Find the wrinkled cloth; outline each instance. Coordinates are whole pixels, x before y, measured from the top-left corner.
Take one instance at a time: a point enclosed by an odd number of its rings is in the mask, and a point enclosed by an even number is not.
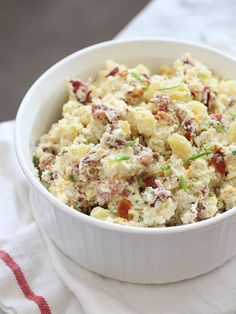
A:
[[[153,0],[115,37],[118,39],[124,39],[142,37],[165,37],[184,40],[193,41],[209,44],[226,51],[229,53],[236,55],[236,22],[235,18],[236,6],[236,0],[228,0],[227,2],[220,0],[173,0],[169,1],[163,0]]]

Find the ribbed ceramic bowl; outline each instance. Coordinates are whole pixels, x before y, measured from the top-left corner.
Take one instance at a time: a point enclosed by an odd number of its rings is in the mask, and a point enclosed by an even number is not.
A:
[[[47,131],[50,125],[59,118],[62,106],[66,99],[66,91],[64,85],[64,78],[77,76],[85,80],[96,75],[97,71],[103,68],[106,60],[110,59],[130,65],[134,65],[141,62],[152,69],[157,70],[161,64],[171,62],[186,52],[191,53],[215,71],[228,78],[236,78],[236,61],[229,57],[212,49],[195,44],[170,40],[156,39],[136,40],[101,43],[79,51],[62,60],[45,72],[33,85],[24,98],[17,115],[15,134],[15,147],[20,164],[29,182],[34,189],[34,194],[38,219],[48,235],[63,252],[81,265],[88,269],[103,275],[125,281],[140,283],[164,283],[177,281],[197,276],[210,271],[226,262],[236,253],[236,207],[214,218],[189,225],[157,229],[139,228],[118,225],[104,222],[85,215],[67,206],[59,201],[46,190],[35,176],[32,161],[32,150],[40,135]]]

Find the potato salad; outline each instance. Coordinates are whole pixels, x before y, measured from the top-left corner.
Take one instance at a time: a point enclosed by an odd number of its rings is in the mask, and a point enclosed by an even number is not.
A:
[[[158,71],[153,72],[144,65],[140,64],[130,67],[108,60],[104,69],[97,74],[95,79],[84,82],[78,78],[69,78],[66,82],[68,89],[68,100],[63,106],[61,119],[52,125],[49,131],[41,137],[33,153],[33,161],[38,176],[42,183],[55,197],[75,210],[107,222],[140,227],[168,227],[201,221],[218,215],[236,206],[236,81],[225,79],[212,72],[208,67],[187,53],[170,65],[162,65]]]

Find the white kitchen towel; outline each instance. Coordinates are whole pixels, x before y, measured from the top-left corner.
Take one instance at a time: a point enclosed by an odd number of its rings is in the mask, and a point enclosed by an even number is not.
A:
[[[234,53],[236,49],[232,49],[232,42],[236,47],[236,24],[235,20],[236,4],[236,0],[229,0],[225,1],[219,0],[173,0],[169,1],[165,0],[153,0],[116,36],[116,38],[155,37],[159,36],[200,42],[209,44],[213,43],[221,49]]]
[[[0,124],[0,231],[0,306],[8,313],[25,313],[29,314],[34,313],[43,313],[47,314],[54,313],[62,314],[67,313],[83,313],[79,300],[75,298],[73,294],[64,284],[53,268],[51,260],[41,234],[32,216],[31,209],[33,205],[30,200],[30,188],[17,162],[13,145],[13,136],[14,122],[6,122]]]
[[[33,313],[52,314],[75,314],[79,313],[94,314],[131,314],[135,313],[160,314],[236,314],[236,257],[218,269],[206,275],[193,279],[173,284],[157,285],[142,285],[125,283],[103,277],[84,269],[63,254],[44,233],[40,231],[31,214],[31,210],[36,206],[31,199],[31,189],[16,160],[13,144],[13,134],[14,122],[0,123],[0,184],[1,190],[0,207],[0,306],[8,313],[29,314]]]

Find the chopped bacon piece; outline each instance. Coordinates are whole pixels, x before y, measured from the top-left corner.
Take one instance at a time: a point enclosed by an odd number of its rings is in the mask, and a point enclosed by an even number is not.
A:
[[[113,143],[113,146],[118,148],[124,146],[125,142],[119,139],[115,139]]]
[[[176,117],[178,120],[180,124],[183,120],[184,118],[183,116],[182,118],[181,112],[179,108],[176,108],[175,111]]]
[[[97,152],[92,152],[94,151],[90,152],[83,157],[80,162],[80,169],[87,166],[94,166],[100,159],[99,155],[98,157],[96,153]]]
[[[157,110],[156,112],[153,112],[153,114],[157,120],[162,121],[164,121],[169,124],[175,124],[177,123],[174,118],[173,118],[168,114],[166,112]]]
[[[190,61],[190,60],[186,58],[186,59],[183,60],[183,64],[187,64],[193,66],[193,65]]]
[[[92,107],[92,114],[94,118],[95,119],[100,121],[105,124],[108,122],[112,122],[122,118],[123,114],[123,111],[119,109],[111,108],[105,105],[97,105],[93,104]]]
[[[130,90],[126,94],[126,102],[131,105],[137,105],[141,103],[144,92],[142,87],[134,85],[130,85]]]
[[[129,192],[128,191],[124,189],[121,193],[122,198],[123,197],[127,197],[129,194]]]
[[[156,188],[148,187],[142,195],[143,199],[148,203],[150,204],[154,204],[156,201],[160,201],[162,202],[166,200],[167,198],[171,197],[171,193],[170,191],[165,189],[165,188],[161,186],[157,186]]]
[[[143,180],[143,181],[147,188],[148,187],[152,187],[154,189],[158,187],[158,186],[155,181],[155,177],[148,177],[144,179]]]
[[[106,133],[105,131],[102,137],[101,142],[109,146],[110,146],[114,147],[119,148],[123,146],[125,146],[125,140],[118,137],[119,136],[119,132],[118,134],[114,132],[115,130],[119,129],[119,126],[115,123],[116,124],[112,123],[114,124],[108,124],[106,128]]]
[[[211,92],[209,87],[207,86],[206,85],[203,89],[202,94],[202,101],[204,105],[209,106],[209,104],[211,99],[211,95],[210,91]]]
[[[80,175],[83,180],[86,181],[92,178],[96,177],[97,173],[97,169],[99,165],[99,163],[102,157],[106,156],[106,155],[105,151],[103,155],[101,155],[96,153],[96,151],[91,151],[85,155],[80,161],[79,164],[75,165],[73,171],[75,175]]]
[[[214,165],[215,169],[220,173],[224,175],[226,175],[226,166],[224,158],[224,155],[222,151],[220,150],[218,150],[212,157],[210,161],[210,165]]]
[[[158,161],[159,159],[159,153],[157,152],[153,152],[153,159]]]
[[[189,141],[191,141],[191,137],[190,133],[187,133],[187,131],[184,135],[185,138]]]
[[[114,197],[123,192],[125,184],[119,180],[113,179],[115,180],[107,180],[104,185],[103,183],[102,185],[100,181],[98,181],[97,190],[96,188],[97,196],[97,200],[100,205],[103,205],[108,202]],[[104,186],[105,184],[106,188],[104,190]]]
[[[187,56],[183,57],[181,61],[182,61],[183,64],[185,64],[193,66],[193,63],[191,62]]]
[[[72,84],[73,91],[78,101],[84,104],[91,101],[91,90],[90,90],[88,85],[78,80],[70,80],[71,86]]]
[[[76,93],[79,89],[81,87],[85,85],[85,84],[80,81],[76,80],[72,80],[70,81],[73,87],[73,91],[76,95]]]
[[[109,77],[110,76],[114,77],[119,71],[119,68],[117,67],[113,68],[105,77]]]
[[[198,95],[200,93],[195,89],[190,89],[191,95],[193,98],[194,99],[198,99]]]
[[[168,111],[169,99],[167,95],[157,95],[157,96],[151,99],[150,102],[153,103],[157,105],[157,110],[163,111],[167,112]]]
[[[128,73],[128,70],[123,70],[125,71],[119,72],[119,75],[122,77],[126,77]]]
[[[153,161],[153,154],[152,150],[148,147],[146,147],[144,146],[140,144],[138,145],[133,146],[133,150],[135,155],[137,159],[143,166],[146,166],[150,165]]]
[[[183,122],[183,128],[185,131],[190,132],[192,128],[192,123],[194,119],[192,118],[186,118]]]
[[[163,201],[164,201],[171,196],[171,192],[161,187],[160,187],[156,189],[155,190],[156,200]]]
[[[131,184],[135,182],[135,176],[130,176],[132,177],[128,177],[127,180],[129,184]]]
[[[141,153],[138,157],[139,162],[144,166],[147,166],[151,164],[153,160],[153,156],[152,152],[151,154],[148,152],[143,152],[145,153]]]
[[[183,129],[187,132],[183,135],[189,140],[191,140],[192,137],[196,136],[197,130],[197,126],[194,119],[192,118],[187,118],[183,121],[182,125]]]
[[[99,120],[104,123],[107,121],[106,112],[105,114],[105,109],[106,107],[101,105],[97,105],[93,104],[92,107],[92,113],[93,117],[97,120]]]
[[[110,181],[111,193],[112,196],[115,196],[122,192],[124,188],[124,184],[122,183],[118,180],[112,180],[114,181]]]
[[[44,171],[45,170],[49,170],[54,162],[55,160],[55,156],[51,155],[47,155],[43,156],[40,158],[39,165],[40,170]]]
[[[132,207],[132,202],[127,199],[124,198],[120,200],[118,204],[118,213],[119,217],[127,219],[128,217],[128,212]]]
[[[200,200],[198,203],[196,210],[197,208],[197,214],[195,220],[197,222],[203,220],[204,212],[205,211],[207,210],[206,203],[204,200]]]
[[[49,153],[53,155],[57,154],[56,153],[56,148],[52,146],[45,146],[42,148],[43,152]]]
[[[201,100],[202,103],[207,106],[210,111],[212,111],[212,106],[215,100],[216,96],[216,92],[211,90],[210,87],[206,86],[205,86],[202,91]]]
[[[235,106],[236,102],[236,100],[235,99],[231,99],[228,104],[229,107],[231,107]]]
[[[219,122],[221,122],[223,117],[223,115],[219,113],[218,113],[214,115],[214,119]]]

